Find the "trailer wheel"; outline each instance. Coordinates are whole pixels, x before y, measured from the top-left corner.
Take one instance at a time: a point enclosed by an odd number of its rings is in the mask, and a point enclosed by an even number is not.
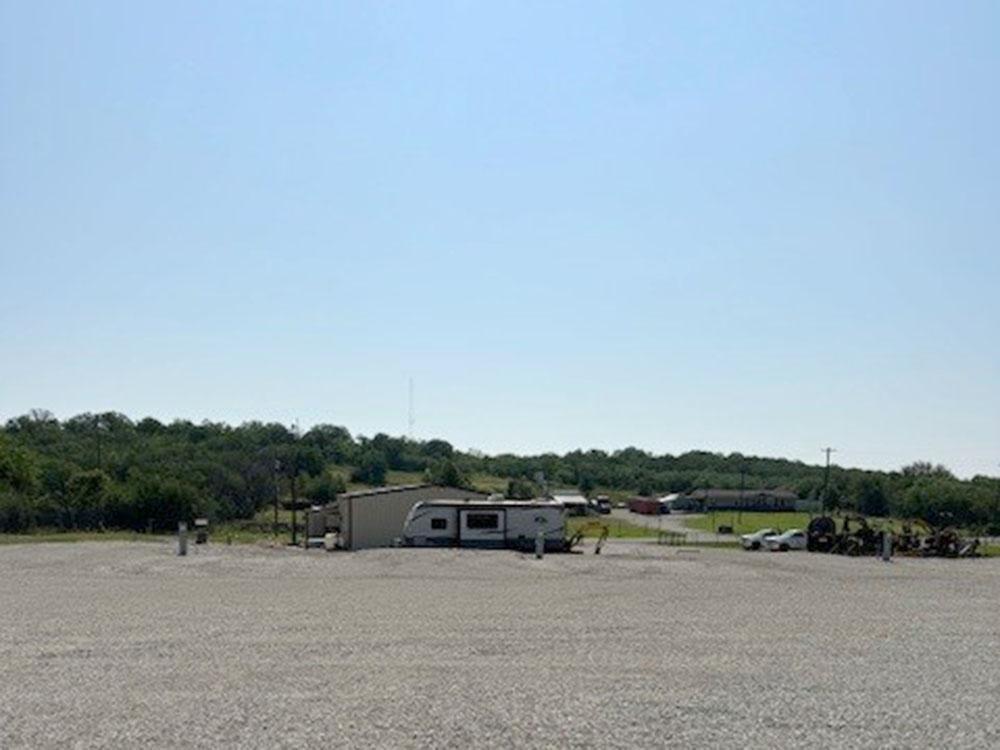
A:
[[[760,549],[761,545],[760,541],[753,541],[751,545],[751,549],[755,551]]]
[[[789,551],[789,545],[784,543],[780,545],[780,551],[786,552]]]

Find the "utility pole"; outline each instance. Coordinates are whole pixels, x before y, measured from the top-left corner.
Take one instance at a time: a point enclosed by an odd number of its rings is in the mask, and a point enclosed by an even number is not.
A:
[[[737,517],[737,526],[741,525],[742,512],[744,504],[745,486],[746,467],[742,465],[740,467],[740,473],[741,479],[740,490],[739,507]]]
[[[298,504],[296,488],[296,477],[294,476],[290,479],[291,490],[292,528],[292,535],[291,542],[292,546],[297,546],[297,517],[296,513]]]
[[[100,415],[94,415],[93,426],[96,443],[96,458],[98,471],[103,469],[101,440],[102,426]]]
[[[279,510],[279,474],[281,465],[279,460],[275,459],[273,463],[274,497],[273,537],[276,542],[278,534]]]
[[[827,447],[821,450],[826,453],[826,463],[822,496],[822,506],[824,511],[827,510],[828,500],[828,493],[830,470],[831,454],[837,450],[831,447]]]
[[[995,533],[1000,533],[1000,477],[996,481],[996,492],[995,496],[993,518],[991,519],[991,523],[995,528],[991,530]]]

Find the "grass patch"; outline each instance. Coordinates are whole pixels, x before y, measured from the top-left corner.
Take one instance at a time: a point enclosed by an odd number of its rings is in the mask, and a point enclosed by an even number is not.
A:
[[[469,478],[471,486],[478,491],[485,492],[489,494],[496,493],[504,494],[508,486],[508,479],[494,475],[478,473],[473,473]]]
[[[424,484],[427,480],[423,471],[412,472],[392,470],[386,471],[386,479],[385,484],[389,486]]]
[[[695,530],[711,533],[715,533],[719,526],[731,526],[737,535],[751,533],[763,528],[779,529],[783,531],[795,528],[805,529],[808,525],[811,518],[810,513],[798,512],[750,512],[721,511],[713,513],[710,512],[698,517],[685,519],[685,526]]]
[[[587,516],[585,517],[571,517],[566,519],[566,533],[567,537],[574,535],[582,527],[592,524],[603,524],[609,528],[609,539],[625,539],[638,538],[655,539],[657,535],[657,530],[615,518]],[[584,537],[598,537],[601,532],[595,527],[584,530]]]

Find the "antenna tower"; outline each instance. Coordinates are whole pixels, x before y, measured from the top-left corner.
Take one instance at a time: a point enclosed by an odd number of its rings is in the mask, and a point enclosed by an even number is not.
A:
[[[408,436],[410,440],[414,440],[414,426],[415,422],[414,399],[414,385],[413,378],[410,376],[408,384]]]

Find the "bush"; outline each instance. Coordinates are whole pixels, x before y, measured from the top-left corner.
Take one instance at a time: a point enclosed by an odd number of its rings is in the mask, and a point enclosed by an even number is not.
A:
[[[155,530],[174,530],[180,521],[192,522],[198,503],[198,496],[194,488],[172,479],[161,479],[157,477],[141,478],[133,487],[128,510],[128,525],[136,529],[144,529],[150,522]]]
[[[362,454],[358,465],[352,473],[352,480],[371,485],[384,485],[389,462],[379,450],[369,449]]]
[[[468,479],[462,470],[451,460],[437,462],[428,472],[428,478],[431,483],[446,487],[450,487],[463,488],[469,485]]]
[[[519,499],[523,500],[532,499],[538,495],[538,487],[528,479],[521,478],[509,480],[505,496],[509,499]]]
[[[346,484],[342,475],[338,474],[325,473],[320,476],[307,482],[305,490],[305,494],[307,498],[317,503],[324,504],[330,503],[334,501],[337,495],[346,491]]]
[[[19,533],[27,531],[36,525],[37,520],[34,511],[34,507],[29,498],[13,491],[5,490],[0,490],[0,532],[11,533]]]

